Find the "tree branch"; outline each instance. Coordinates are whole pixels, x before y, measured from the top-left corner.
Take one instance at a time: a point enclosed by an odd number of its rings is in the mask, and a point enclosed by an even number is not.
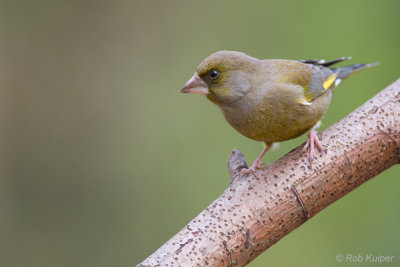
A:
[[[386,169],[400,162],[400,79],[399,79],[342,120],[320,134],[320,139],[327,153],[318,153],[311,170],[306,156],[302,152],[302,147],[298,147],[264,169],[240,178],[238,172],[246,164],[240,151],[234,150],[229,158],[228,167],[231,178],[231,184],[223,194],[166,243],[138,266],[244,266],[272,245],[330,204]]]

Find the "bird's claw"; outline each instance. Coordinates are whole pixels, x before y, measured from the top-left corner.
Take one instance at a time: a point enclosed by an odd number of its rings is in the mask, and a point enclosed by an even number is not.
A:
[[[257,159],[257,160],[253,162],[252,166],[249,168],[243,168],[240,173],[240,176],[242,176],[246,174],[252,173],[254,175],[257,170],[263,169],[266,165],[264,163]]]
[[[321,144],[317,135],[317,130],[316,132],[315,128],[312,128],[308,134],[308,139],[306,143],[303,148],[303,153],[305,153],[308,149],[308,157],[310,165],[310,167],[312,166],[312,162],[314,158],[314,144],[316,144],[318,148],[321,152],[324,152],[323,148]]]

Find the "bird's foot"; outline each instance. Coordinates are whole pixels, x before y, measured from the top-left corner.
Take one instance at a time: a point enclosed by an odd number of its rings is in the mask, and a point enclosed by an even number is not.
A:
[[[321,144],[317,135],[318,133],[315,129],[316,127],[314,126],[310,131],[308,134],[308,139],[306,143],[303,148],[303,153],[305,153],[308,149],[308,157],[310,165],[310,167],[312,166],[312,162],[314,157],[314,144],[316,144],[318,148],[321,152],[324,152],[323,148]]]
[[[250,168],[243,168],[240,173],[241,176],[247,174],[251,173],[255,175],[255,171],[259,170],[265,167],[267,165],[260,161],[262,160],[256,159],[258,160],[255,160]]]

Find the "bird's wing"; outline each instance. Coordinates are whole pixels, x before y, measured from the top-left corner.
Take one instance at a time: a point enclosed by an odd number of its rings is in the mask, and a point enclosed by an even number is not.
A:
[[[311,80],[308,87],[303,87],[304,91],[304,95],[307,102],[311,102],[319,96],[326,92],[327,90],[333,86],[335,81],[337,77],[335,73],[330,69],[323,66],[315,65],[311,65]]]
[[[304,62],[287,60],[273,60],[272,62],[276,71],[274,72],[278,79],[277,82],[282,83],[288,83],[301,86],[304,91],[304,98],[298,100],[299,103],[307,105],[311,105],[313,100],[324,93],[333,86],[336,79],[336,73],[322,64],[326,64],[331,65],[333,61],[324,63],[320,60],[312,60]]]
[[[322,59],[303,60],[300,60],[300,62],[308,64],[317,65],[325,67],[328,67],[337,63],[347,60],[351,59],[351,57],[343,57],[329,61],[326,61]]]
[[[340,80],[336,81],[338,79],[337,74],[333,69],[328,68],[328,67],[340,62],[351,59],[351,57],[342,57],[330,61],[326,61],[322,59],[302,60],[298,62],[304,63],[312,67],[312,78],[309,87],[304,87],[305,99],[310,102],[325,92],[330,88],[336,86]]]

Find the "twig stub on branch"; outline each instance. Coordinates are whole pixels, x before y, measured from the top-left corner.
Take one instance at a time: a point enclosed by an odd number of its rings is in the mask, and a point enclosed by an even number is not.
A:
[[[230,175],[231,179],[231,184],[239,178],[240,178],[240,171],[244,168],[248,168],[248,166],[241,151],[237,149],[233,149],[229,157],[228,162],[228,171]]]

